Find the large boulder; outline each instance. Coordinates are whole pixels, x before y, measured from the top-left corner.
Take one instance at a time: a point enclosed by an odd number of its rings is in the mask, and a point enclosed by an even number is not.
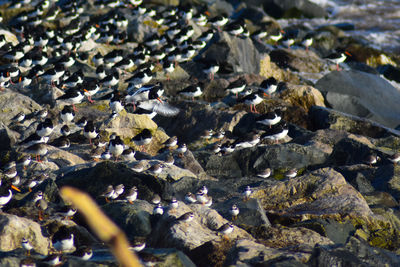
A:
[[[309,111],[309,118],[311,123],[311,128],[315,130],[318,129],[331,129],[338,130],[374,138],[380,138],[385,137],[391,135],[395,135],[399,136],[400,132],[386,127],[381,124],[375,122],[368,119],[358,117],[354,116],[332,109],[319,106],[312,106]]]
[[[390,83],[378,76],[373,74],[353,70],[349,71],[334,71],[327,74],[316,83],[315,87],[326,95],[325,99],[331,107],[337,110],[354,115],[370,119],[392,128],[396,127],[399,124],[398,119],[400,115],[400,107],[398,104],[400,101],[399,89],[393,87]]]
[[[40,254],[47,255],[49,247],[49,239],[43,236],[41,228],[39,224],[31,220],[13,215],[5,213],[0,213],[0,251],[10,251],[15,249],[21,247],[22,238],[27,238],[33,247],[33,250]]]
[[[126,234],[128,239],[132,240],[136,237],[143,237],[149,235],[151,232],[150,214],[152,213],[153,207],[147,201],[141,200],[137,200],[132,204],[120,202],[114,203],[109,203],[103,206],[102,209]]]
[[[226,131],[232,131],[236,124],[245,113],[244,111],[220,110],[204,103],[186,102],[180,102],[177,106],[184,112],[180,112],[172,122],[170,118],[161,117],[155,118],[156,123],[165,130],[168,135],[172,136],[176,135],[179,142],[190,144],[199,138],[205,130],[212,129],[223,129]]]
[[[275,18],[279,18],[284,17],[288,18],[297,17],[305,17],[309,18],[320,17],[326,17],[327,13],[324,9],[313,2],[308,0],[282,0],[284,1],[276,0],[265,0],[267,1],[262,1],[264,8],[267,13]]]
[[[267,212],[285,217],[317,218],[322,216],[336,218],[346,215],[350,217],[370,219],[374,216],[363,197],[349,184],[346,181],[342,175],[331,168],[322,168],[302,176],[282,181],[276,185],[264,188],[262,187],[255,189],[252,197],[260,198],[262,203]]]
[[[259,62],[260,64],[260,56],[257,50],[254,46],[252,41],[248,38],[244,39],[230,35],[226,32],[217,32],[214,36],[213,41],[206,51],[201,55],[207,60],[214,60],[232,68],[234,72],[258,73],[260,69]]]
[[[153,121],[146,115],[139,115],[130,113],[126,113],[124,110],[120,115],[113,119],[106,121],[100,128],[100,130],[103,130],[110,134],[115,133],[120,136],[126,145],[131,145],[135,147],[134,143],[130,141],[131,138],[142,131],[144,129],[148,129],[152,132],[153,138],[152,142],[146,147],[147,153],[155,154],[160,148],[162,143],[168,139],[168,136],[162,131],[158,128],[157,124]]]
[[[120,184],[124,184],[125,190],[129,190],[132,186],[136,186],[138,189],[140,199],[151,200],[154,194],[158,194],[163,197],[164,192],[168,191],[169,184],[165,180],[159,179],[151,175],[143,173],[138,173],[132,170],[127,166],[125,164],[106,161],[98,164],[94,167],[88,167],[80,170],[68,172],[65,176],[57,179],[56,182],[59,187],[66,185],[72,186],[82,190],[90,194],[95,199],[101,200],[100,194],[103,193],[110,184],[114,186]]]
[[[42,109],[41,106],[29,97],[19,93],[12,91],[7,90],[7,91],[0,93],[0,105],[1,109],[0,116],[0,122],[2,122],[8,126],[11,122],[11,119],[17,115],[18,113],[23,112],[26,116],[34,112]]]
[[[200,204],[193,204],[187,205],[182,202],[179,202],[179,211],[174,211],[170,210],[159,218],[157,225],[153,229],[149,243],[159,246],[166,247],[174,247],[186,251],[192,250],[200,246],[209,241],[221,239],[218,235],[217,229],[227,222],[220,214],[213,209],[211,209]],[[234,231],[228,236],[231,238],[250,238],[250,235],[245,231],[238,227],[234,226]],[[185,213],[190,211],[195,213],[195,218],[190,222],[186,223],[175,220]]]

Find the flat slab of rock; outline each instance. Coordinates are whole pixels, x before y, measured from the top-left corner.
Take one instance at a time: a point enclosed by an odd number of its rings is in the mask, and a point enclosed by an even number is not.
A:
[[[392,128],[396,127],[399,123],[400,109],[400,92],[387,81],[376,75],[358,71],[353,70],[349,71],[334,71],[327,74],[316,83],[315,87],[326,94],[326,100],[334,109],[358,116],[370,119]]]

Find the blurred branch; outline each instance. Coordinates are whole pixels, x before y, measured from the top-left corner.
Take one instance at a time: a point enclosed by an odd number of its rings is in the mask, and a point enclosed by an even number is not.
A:
[[[75,188],[63,186],[60,191],[63,198],[74,205],[84,216],[86,219],[88,224],[101,240],[108,244],[111,248],[112,252],[123,267],[137,267],[141,266],[136,256],[129,249],[129,244],[124,233],[103,213],[91,197],[87,194]]]

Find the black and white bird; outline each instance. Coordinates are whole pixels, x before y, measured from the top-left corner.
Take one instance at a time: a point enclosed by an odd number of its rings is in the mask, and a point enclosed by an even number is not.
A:
[[[135,159],[135,153],[136,153],[134,149],[127,147],[129,148],[124,149],[123,153],[121,155],[123,159],[123,160],[128,161],[134,161]]]
[[[52,243],[54,248],[58,251],[63,252],[72,250],[74,247],[74,234],[66,226],[62,226],[54,235],[52,239]]]
[[[245,201],[249,200],[251,193],[252,195],[252,191],[250,187],[251,186],[246,186],[245,190],[242,192],[243,198],[244,196],[244,201]]]
[[[246,80],[242,78],[240,78],[230,83],[226,89],[225,87],[225,90],[236,95],[236,99],[238,97],[238,93],[242,92],[245,88],[247,84]]]
[[[264,114],[263,114],[256,118],[256,122],[267,126],[270,128],[280,122],[282,118],[281,110],[280,109],[276,109],[275,111],[268,112]]]
[[[135,186],[133,186],[126,194],[125,198],[129,203],[133,204],[133,202],[137,199],[138,191],[137,187]]]
[[[83,89],[79,88],[71,88],[66,91],[65,90],[65,94],[57,98],[56,101],[62,103],[69,104],[73,106],[74,111],[77,111],[75,104],[77,104],[81,103],[84,98],[83,91]]]
[[[266,168],[262,170],[257,173],[257,176],[261,178],[268,178],[271,174],[272,173],[270,168]]]
[[[85,261],[90,259],[93,255],[93,251],[91,247],[85,246],[81,246],[83,247],[78,248],[72,255],[77,257]]]
[[[119,156],[122,155],[122,154],[124,150],[124,143],[121,139],[120,136],[116,136],[114,139],[110,140],[108,150],[109,148],[110,153],[115,157],[115,161],[117,161]]]
[[[193,98],[192,99],[194,102],[194,98],[202,95],[203,93],[201,88],[202,84],[198,83],[199,84],[191,85],[179,91],[178,90],[178,94],[182,95],[189,98]]]
[[[260,104],[264,99],[263,98],[264,92],[261,90],[256,91],[258,92],[252,93],[238,100],[240,101],[237,102],[241,102],[245,104],[250,106],[250,111],[255,113],[259,113],[256,109],[256,105]]]
[[[37,135],[41,137],[48,136],[51,134],[54,128],[53,123],[51,119],[47,118],[44,122],[39,123],[36,129],[36,131]]]
[[[232,220],[236,220],[239,213],[240,212],[239,209],[236,204],[233,204],[229,211],[229,212],[231,215],[232,216]]]
[[[60,117],[63,122],[68,124],[69,123],[74,120],[75,115],[75,111],[74,111],[72,106],[66,105],[62,110],[60,114]]]
[[[144,146],[150,144],[152,140],[153,137],[150,130],[148,129],[143,129],[141,132],[133,137],[132,137],[131,141],[135,143],[136,145],[141,147],[143,151]]]
[[[344,62],[347,58],[348,56],[352,56],[349,52],[345,51],[343,52],[335,52],[331,54],[326,57],[327,59],[335,64],[336,64],[336,70],[339,71],[340,71],[339,64]]]
[[[89,139],[89,142],[91,146],[92,142],[91,140],[97,137],[98,133],[95,126],[92,120],[90,120],[86,122],[88,123],[84,126],[83,134],[85,138]]]
[[[271,77],[263,81],[260,85],[261,90],[263,90],[266,95],[270,96],[275,92],[276,92],[278,84],[277,80],[273,77]]]
[[[221,226],[218,230],[219,233],[222,234],[224,239],[228,239],[230,238],[226,235],[228,235],[232,233],[234,229],[234,227],[232,223],[228,222]]]

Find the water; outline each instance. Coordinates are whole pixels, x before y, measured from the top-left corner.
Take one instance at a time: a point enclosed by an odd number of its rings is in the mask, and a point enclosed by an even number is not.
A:
[[[353,36],[357,39],[362,39],[372,47],[387,53],[400,53],[400,0],[341,0],[337,1],[327,0],[310,0],[323,7],[329,12],[330,16],[328,19],[300,19],[278,20],[281,25],[289,25],[293,24],[306,23],[312,27],[316,27],[327,24],[333,24],[347,22],[355,25],[355,30],[345,32],[350,36]]]

